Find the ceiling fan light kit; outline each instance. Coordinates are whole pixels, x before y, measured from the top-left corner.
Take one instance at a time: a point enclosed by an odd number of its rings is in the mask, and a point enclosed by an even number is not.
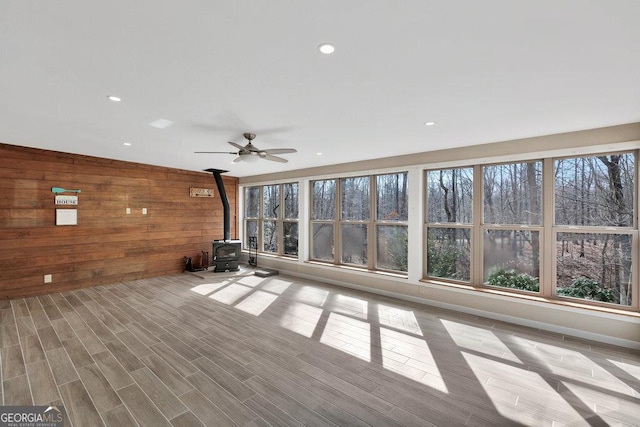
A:
[[[234,159],[232,163],[237,163],[241,161],[249,162],[252,163],[256,162],[260,160],[260,157],[256,154],[258,153],[249,153],[247,154],[239,155]]]
[[[252,141],[256,138],[256,134],[247,132],[243,134],[244,138],[249,142],[244,146],[240,145],[234,142],[228,141],[229,144],[238,149],[238,152],[219,152],[197,151],[193,153],[218,154],[232,154],[237,156],[233,161],[234,164],[240,161],[254,162],[260,159],[264,159],[282,163],[288,163],[287,159],[274,155],[277,154],[285,154],[296,153],[298,150],[291,148],[280,148],[263,150],[259,149],[252,144]]]

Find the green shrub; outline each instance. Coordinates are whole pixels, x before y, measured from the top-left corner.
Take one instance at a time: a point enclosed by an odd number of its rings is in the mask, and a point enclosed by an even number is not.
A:
[[[391,260],[392,268],[399,271],[408,271],[408,234],[405,228],[405,232],[394,234],[394,238],[390,241],[387,249]]]
[[[454,244],[448,244],[436,245],[435,242],[429,241],[427,249],[427,259],[428,273],[433,276],[447,278],[457,278],[457,264],[459,256],[458,249]]]
[[[605,288],[602,288],[598,282],[592,279],[584,277],[579,277],[574,279],[570,287],[561,287],[557,288],[557,295],[566,296],[605,302],[614,302],[614,297],[613,290]]]
[[[492,286],[497,286],[505,288],[517,289],[535,292],[539,292],[539,282],[537,278],[525,273],[519,273],[513,269],[499,268],[490,273],[488,280],[488,284]]]

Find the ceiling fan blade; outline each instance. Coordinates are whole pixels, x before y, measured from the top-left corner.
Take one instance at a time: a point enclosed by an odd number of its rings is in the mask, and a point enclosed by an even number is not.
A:
[[[274,149],[260,150],[268,154],[281,154],[296,153],[297,151],[296,149],[290,148],[281,148],[277,149]]]
[[[217,154],[232,154],[236,155],[239,153],[235,152],[220,152],[202,151],[196,151],[193,153],[200,153]]]
[[[245,147],[242,146],[234,142],[228,141],[228,143],[237,148],[240,150],[244,150]]]
[[[239,156],[235,158],[232,162],[233,163],[237,163],[241,161],[242,160],[242,156]]]
[[[283,163],[287,163],[288,161],[289,160],[280,157],[269,154],[265,154],[264,156],[261,155],[262,158],[273,161]]]

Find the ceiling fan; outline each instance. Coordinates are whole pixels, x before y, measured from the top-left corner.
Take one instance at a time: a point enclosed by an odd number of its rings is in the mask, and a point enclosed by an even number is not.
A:
[[[242,146],[234,142],[229,141],[228,143],[237,148],[240,151],[228,152],[219,152],[197,151],[193,153],[233,154],[238,156],[233,161],[234,164],[242,160],[249,161],[260,159],[260,158],[273,161],[284,163],[288,162],[288,160],[274,155],[275,154],[281,154],[296,153],[298,150],[291,148],[281,148],[261,150],[254,146],[251,141],[255,139],[256,134],[250,133],[244,133],[243,136],[249,141],[246,145]]]

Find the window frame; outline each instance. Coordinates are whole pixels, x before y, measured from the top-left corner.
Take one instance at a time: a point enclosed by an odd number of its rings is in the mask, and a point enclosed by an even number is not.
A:
[[[640,263],[638,255],[639,233],[638,226],[639,196],[638,169],[640,150],[616,150],[616,151],[552,157],[548,159],[554,180],[549,184],[552,188],[548,189],[552,194],[552,205],[550,209],[552,213],[551,240],[549,247],[553,244],[554,251],[550,251],[549,256],[553,257],[550,270],[551,281],[546,295],[558,300],[570,302],[579,302],[591,305],[607,307],[613,307],[624,310],[638,310],[640,304],[638,271],[640,271]],[[608,225],[604,226],[556,224],[555,171],[555,162],[564,159],[591,158],[602,156],[619,155],[631,153],[634,157],[633,189],[632,193],[635,197],[632,203],[632,226],[614,226]],[[631,255],[632,263],[630,271],[632,281],[631,285],[632,295],[631,305],[627,306],[619,304],[602,302],[560,295],[557,294],[557,275],[556,246],[559,233],[588,234],[627,234],[631,236]]]
[[[478,240],[477,225],[476,223],[482,215],[477,212],[476,200],[477,188],[479,184],[477,177],[478,166],[461,165],[459,166],[425,169],[423,172],[422,180],[424,199],[423,207],[424,213],[423,217],[424,219],[422,236],[423,242],[423,249],[422,274],[423,280],[470,285],[477,282],[477,252],[474,250]],[[471,222],[429,222],[429,207],[428,203],[429,195],[429,172],[444,170],[463,169],[468,169],[471,168],[472,185],[471,202]],[[470,242],[469,261],[469,279],[468,281],[436,276],[428,276],[428,233],[430,228],[435,229],[468,229]]]
[[[479,166],[479,173],[481,192],[479,201],[481,213],[480,220],[479,241],[478,243],[482,248],[477,266],[479,281],[484,287],[518,293],[533,295],[543,295],[542,274],[544,270],[543,259],[545,244],[544,234],[545,180],[545,164],[544,159],[528,159],[526,160],[500,162],[484,164]],[[539,224],[529,224],[489,223],[485,221],[485,169],[491,167],[530,163],[536,163],[539,162],[541,170],[540,197],[540,207],[539,212],[540,220]],[[485,274],[485,268],[484,263],[485,259],[484,236],[487,230],[516,231],[529,231],[538,233],[538,280],[539,292],[508,288],[490,285],[484,280]]]
[[[433,171],[471,167],[467,165],[424,169],[422,180],[424,198],[423,205],[423,256],[421,282],[467,285],[479,290],[495,290],[514,295],[536,295],[560,302],[583,304],[622,310],[638,311],[640,304],[640,289],[638,274],[640,270],[640,233],[638,228],[639,196],[638,169],[640,150],[633,149],[572,155],[522,159],[513,161],[495,162],[473,165],[473,216],[471,224],[457,223],[429,223],[428,218],[428,174]],[[634,157],[632,217],[634,223],[630,226],[556,225],[555,162],[562,159],[591,158],[632,153]],[[625,234],[631,236],[631,306],[616,303],[610,303],[565,296],[557,294],[557,275],[556,244],[559,233],[592,234]],[[542,162],[541,208],[540,212],[541,220],[539,225],[513,224],[492,224],[484,222],[484,168],[489,166],[533,162]],[[484,246],[483,238],[486,230],[535,231],[539,232],[539,292],[491,286],[484,282]],[[428,275],[427,254],[428,241],[427,236],[429,228],[471,228],[470,274],[471,278],[470,282]]]
[[[298,218],[284,218],[285,185],[294,185],[297,190],[299,198],[299,183],[296,181],[282,183],[255,185],[245,187],[243,193],[243,199],[246,206],[248,191],[253,188],[259,188],[259,208],[257,217],[246,217],[247,210],[245,205],[243,221],[244,250],[255,250],[260,254],[285,257],[290,258],[297,258],[300,251],[298,238],[298,249],[296,254],[288,254],[284,253],[284,223],[298,223],[298,234],[300,225],[299,210],[298,213]],[[264,209],[264,187],[277,186],[279,204],[277,207],[277,212],[275,217],[265,216]],[[277,252],[267,251],[264,250],[264,240],[265,222],[275,222],[276,244],[277,248]],[[257,248],[249,248],[249,244],[248,223],[257,221],[257,229],[256,242]]]
[[[370,271],[376,271],[408,276],[408,271],[395,270],[378,267],[378,253],[377,242],[379,225],[403,227],[408,228],[409,219],[401,221],[377,220],[377,177],[386,175],[405,174],[408,188],[408,170],[401,171],[371,174],[342,176],[333,178],[309,180],[309,189],[310,193],[309,202],[309,260],[316,262],[339,266],[343,266]],[[368,219],[345,219],[342,210],[343,185],[344,181],[356,178],[368,178],[369,212]],[[344,225],[364,225],[367,233],[366,246],[367,260],[366,264],[359,264],[343,262],[344,251],[342,230]],[[314,219],[314,184],[319,181],[335,181],[334,195],[335,199],[335,210],[333,219]],[[314,225],[331,224],[333,228],[333,260],[328,260],[315,257],[313,231]]]
[[[337,228],[333,231],[338,233],[338,240],[339,244],[338,248],[339,258],[336,260],[339,264],[358,268],[366,268],[373,271],[373,266],[371,253],[372,225],[372,196],[374,187],[372,182],[373,180],[371,175],[360,175],[356,176],[340,177],[337,193],[339,197],[339,203],[336,203],[338,212]],[[369,194],[368,219],[345,219],[345,213],[343,208],[344,184],[346,180],[368,178],[368,190]],[[344,238],[343,231],[344,226],[352,226],[363,225],[366,232],[366,244],[365,251],[367,254],[367,259],[366,264],[347,263],[343,261],[345,250],[343,242]]]

